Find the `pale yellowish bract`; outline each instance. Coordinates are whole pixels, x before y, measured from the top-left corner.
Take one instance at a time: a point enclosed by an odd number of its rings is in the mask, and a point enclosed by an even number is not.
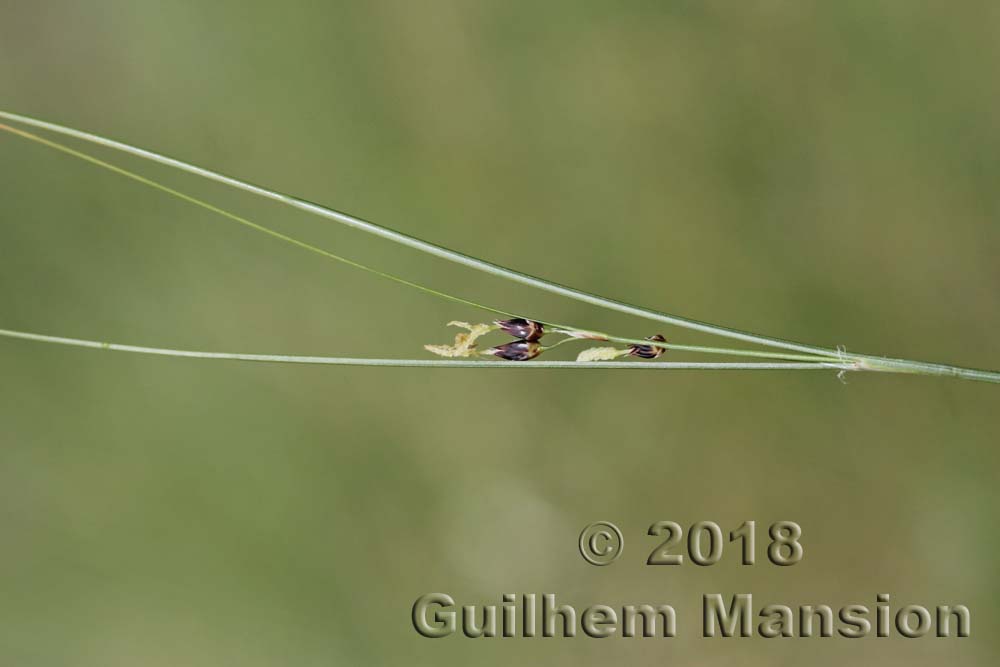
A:
[[[458,357],[469,357],[477,355],[476,342],[478,338],[494,329],[494,325],[486,324],[473,324],[457,321],[450,321],[447,326],[454,326],[466,329],[469,333],[457,333],[453,345],[424,345],[425,349],[440,356],[453,358]]]
[[[609,361],[628,353],[627,349],[622,350],[611,347],[597,347],[586,349],[580,352],[576,359],[578,362]]]

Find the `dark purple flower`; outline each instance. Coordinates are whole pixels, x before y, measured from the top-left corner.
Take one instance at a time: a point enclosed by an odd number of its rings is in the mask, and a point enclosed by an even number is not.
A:
[[[498,320],[494,322],[502,330],[516,338],[527,341],[537,341],[546,333],[544,327],[541,323],[523,318],[514,318],[505,320]]]
[[[662,355],[664,348],[657,346],[649,345],[634,344],[630,346],[629,353],[631,355],[646,359],[653,359]],[[665,338],[661,335],[657,334],[646,338],[648,340],[660,342],[666,342]]]
[[[535,358],[542,352],[543,348],[539,343],[533,341],[523,340],[517,340],[488,349],[486,353],[511,361],[526,361]]]

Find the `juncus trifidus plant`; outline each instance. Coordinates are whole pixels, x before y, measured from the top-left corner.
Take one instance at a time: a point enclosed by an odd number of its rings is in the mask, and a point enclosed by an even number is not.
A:
[[[11,125],[0,124],[0,129],[111,171],[290,244],[464,306],[476,308],[502,317],[483,324],[450,323],[464,328],[451,345],[426,345],[427,351],[451,359],[389,359],[320,357],[191,351],[120,344],[0,329],[0,336],[58,344],[159,355],[266,362],[382,366],[475,368],[682,369],[742,370],[834,370],[841,374],[866,371],[944,376],[1000,383],[1000,372],[853,353],[760,335],[693,320],[604,297],[523,273],[307,201],[125,143],[26,116],[0,111],[0,117],[16,125],[32,127],[130,154],[242,190],[366,232],[457,264],[602,308],[633,315],[654,322],[748,343],[764,349],[726,348],[670,343],[660,334],[642,338],[619,336],[508,312],[440,291],[358,262],[301,241],[91,155]],[[531,361],[546,351],[570,341],[603,341],[625,345],[592,347],[580,351],[576,361]],[[756,361],[713,362],[655,361],[666,351],[736,356]],[[497,330],[510,335],[514,339],[482,350],[477,339]],[[554,343],[541,342],[545,336],[560,336]],[[626,356],[643,361],[619,361]],[[477,357],[493,357],[489,362]]]

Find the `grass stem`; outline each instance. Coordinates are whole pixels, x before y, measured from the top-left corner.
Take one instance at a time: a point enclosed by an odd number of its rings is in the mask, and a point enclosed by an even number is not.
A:
[[[325,365],[438,368],[448,369],[469,368],[524,369],[536,368],[557,369],[650,370],[851,370],[851,366],[831,363],[759,362],[599,362],[545,361],[519,362],[463,360],[356,358],[314,356],[263,354],[252,354],[182,350],[140,346],[54,336],[4,329],[0,329],[0,337],[4,337],[45,343],[104,350],[174,357],[239,361]]]

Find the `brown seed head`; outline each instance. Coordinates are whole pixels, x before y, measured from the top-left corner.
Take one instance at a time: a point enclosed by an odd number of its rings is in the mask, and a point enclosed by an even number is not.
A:
[[[537,342],[525,340],[517,340],[488,349],[486,353],[511,361],[526,361],[537,357],[543,350],[542,346]]]
[[[536,341],[542,338],[546,332],[544,327],[541,323],[523,318],[515,318],[504,320],[498,320],[494,322],[502,330],[516,338],[528,341]]]
[[[658,346],[650,345],[634,344],[630,346],[629,353],[631,355],[646,359],[653,359],[662,355],[664,348]],[[666,340],[660,333],[646,338],[648,340],[660,342],[666,342]]]

